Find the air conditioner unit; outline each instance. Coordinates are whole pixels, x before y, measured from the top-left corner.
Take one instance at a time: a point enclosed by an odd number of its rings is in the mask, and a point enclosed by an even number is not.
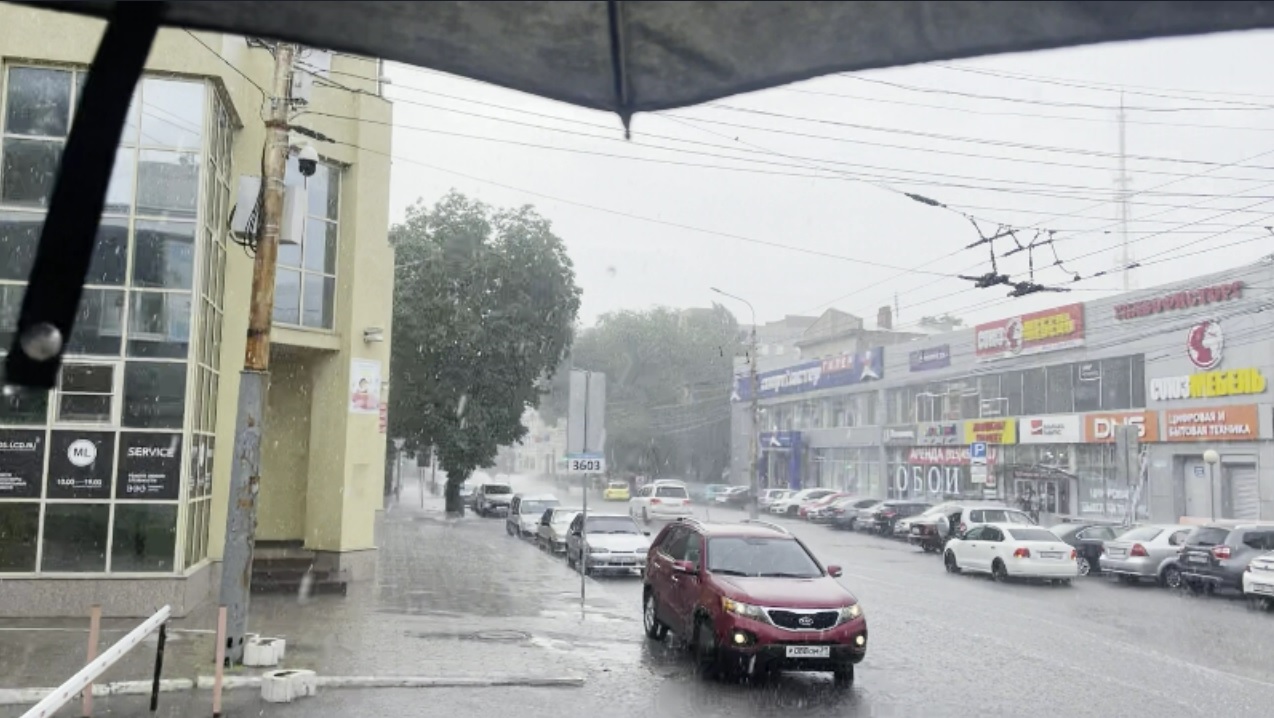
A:
[[[235,204],[232,210],[230,221],[230,230],[233,235],[245,240],[256,236],[261,212],[261,178],[256,176],[243,175],[238,178]],[[303,236],[308,200],[307,190],[303,187],[289,187],[285,189],[283,215],[280,228],[279,243],[285,245],[299,245]]]

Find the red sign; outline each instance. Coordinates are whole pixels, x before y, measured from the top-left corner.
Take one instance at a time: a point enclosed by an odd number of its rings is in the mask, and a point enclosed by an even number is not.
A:
[[[379,432],[383,434],[387,434],[388,414],[388,406],[387,402],[380,402],[379,407]]]
[[[1192,290],[1184,290],[1133,302],[1116,305],[1114,309],[1116,320],[1129,320],[1165,312],[1187,309],[1241,298],[1245,284],[1241,280]]]
[[[1077,303],[978,325],[975,329],[975,354],[978,361],[990,361],[1082,346],[1085,338],[1083,304]]]

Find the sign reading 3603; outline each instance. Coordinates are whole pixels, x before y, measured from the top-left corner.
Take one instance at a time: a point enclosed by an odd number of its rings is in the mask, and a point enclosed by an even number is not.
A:
[[[605,470],[605,460],[601,457],[572,457],[567,459],[567,469],[569,473],[603,473]]]

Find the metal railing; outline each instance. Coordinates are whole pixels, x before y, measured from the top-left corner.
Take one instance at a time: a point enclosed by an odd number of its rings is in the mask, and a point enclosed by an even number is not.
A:
[[[158,638],[149,711],[154,712],[157,706],[166,636],[166,624],[171,615],[171,607],[165,605],[100,655],[92,659],[81,670],[55,689],[24,714],[22,718],[37,718],[52,715],[87,690],[91,697],[92,685],[95,679],[120,660],[152,633],[158,632]],[[85,703],[87,709],[91,710],[91,699]]]

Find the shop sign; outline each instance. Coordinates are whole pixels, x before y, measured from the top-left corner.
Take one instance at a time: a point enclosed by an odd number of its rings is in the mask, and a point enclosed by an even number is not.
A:
[[[1150,397],[1152,401],[1168,401],[1262,394],[1266,389],[1266,379],[1258,368],[1242,368],[1222,371],[1201,372],[1183,376],[1150,379]]]
[[[1085,338],[1083,304],[1078,303],[977,325],[975,329],[975,353],[977,361],[991,361],[1082,346]]]
[[[906,425],[902,426],[886,427],[883,431],[882,439],[885,444],[901,444],[910,445],[915,443],[917,438],[917,433],[915,425]]]
[[[0,499],[13,498],[38,498],[41,493],[41,480],[43,475],[45,454],[45,435],[43,431],[20,430],[0,430]]]
[[[1020,428],[1018,443],[1023,444],[1060,444],[1083,443],[1080,415],[1075,414],[1069,415],[1058,415],[1027,417],[1019,418]]]
[[[948,422],[918,423],[917,429],[916,444],[921,446],[944,445],[957,445],[965,443],[961,423],[956,421]]]
[[[794,394],[810,391],[849,386],[880,380],[884,375],[884,351],[881,346],[862,352],[842,355],[828,359],[805,362],[780,369],[764,372],[758,375],[758,396],[762,398]],[[751,382],[749,377],[737,377],[732,399],[740,401],[751,399]]]
[[[181,436],[177,434],[124,433],[121,438],[121,445],[118,478],[115,495],[119,499],[172,500],[179,498],[180,472],[182,464]]]
[[[984,442],[990,444],[1012,444],[1017,442],[1017,420],[1012,418],[1003,419],[987,419],[969,420],[964,422],[964,443]]]
[[[1193,326],[1187,331],[1186,351],[1188,358],[1198,369],[1209,370],[1216,368],[1221,362],[1224,348],[1224,335],[1219,322],[1213,321],[1204,321]]]
[[[1119,426],[1138,426],[1138,439],[1143,442],[1159,442],[1158,412],[1117,412],[1115,413],[1106,413],[1088,414],[1083,417],[1085,441],[1089,443],[1113,443],[1115,439],[1115,429]]]
[[[926,371],[949,367],[951,362],[951,353],[949,344],[945,344],[937,346],[913,351],[909,353],[910,372]]]
[[[970,450],[968,446],[959,446],[957,447],[914,447],[908,452],[907,463],[923,465],[970,465]],[[987,446],[986,464],[995,464],[998,459],[998,449],[994,446]]]
[[[1223,407],[1171,410],[1165,411],[1166,433],[1165,440],[1170,442],[1223,441],[1243,441],[1259,439],[1258,407],[1254,405],[1232,405]]]
[[[1184,310],[1206,305],[1240,299],[1245,285],[1243,281],[1236,281],[1195,289],[1184,290],[1142,300],[1116,305],[1114,311],[1116,320],[1129,320],[1172,311]]]
[[[47,493],[47,498],[64,499],[108,499],[110,495],[111,478],[114,461],[114,434],[108,432],[61,431],[56,429],[51,435]]]
[[[899,465],[896,470],[894,480],[894,488],[898,496],[922,496],[926,494],[961,494],[961,480],[964,471],[963,467],[957,466],[927,465]]]
[[[762,451],[774,449],[790,449],[800,443],[799,432],[787,431],[780,432],[764,432],[760,434],[760,447]]]

